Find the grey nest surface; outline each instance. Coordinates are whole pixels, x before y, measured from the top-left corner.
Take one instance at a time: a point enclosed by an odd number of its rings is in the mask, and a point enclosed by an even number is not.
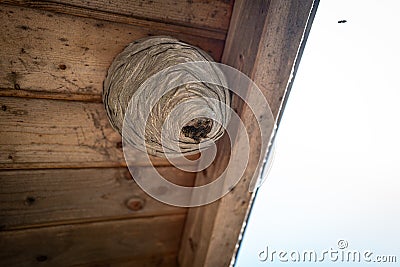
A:
[[[200,147],[207,147],[221,137],[230,118],[230,95],[224,75],[208,54],[196,47],[167,36],[157,36],[137,40],[128,45],[114,60],[108,71],[103,90],[103,100],[107,114],[112,127],[122,135],[125,144],[129,144],[142,151],[158,157],[174,157],[198,153]]]

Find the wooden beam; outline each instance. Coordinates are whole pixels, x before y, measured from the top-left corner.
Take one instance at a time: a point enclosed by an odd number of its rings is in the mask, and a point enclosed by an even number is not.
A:
[[[0,35],[1,39],[0,60],[0,96],[16,96],[72,100],[95,101],[100,102],[103,83],[108,69],[114,57],[126,47],[131,41],[152,35],[171,35],[181,40],[201,48],[211,54],[217,62],[221,57],[224,41],[211,38],[200,37],[179,32],[169,31],[168,25],[162,30],[156,28],[125,24],[95,19],[74,16],[36,9],[4,5],[0,5]]]
[[[233,1],[212,1],[194,0],[190,1],[184,0],[167,0],[145,1],[117,0],[98,0],[94,1],[76,0],[51,0],[43,1],[21,0],[5,0],[4,3],[8,3],[14,5],[18,5],[79,16],[106,20],[114,22],[119,22],[157,29],[165,29],[176,32],[216,39],[225,40],[226,34],[228,28],[232,10]]]
[[[285,95],[295,61],[299,59],[299,48],[305,40],[303,39],[306,27],[311,23],[310,13],[315,11],[313,0],[304,0],[282,1],[278,0],[264,1],[259,0],[255,1],[237,0],[235,4],[223,56],[222,62],[238,69],[245,73],[258,85],[270,104],[271,109],[275,117],[279,114],[282,101]],[[253,197],[249,190],[249,183],[254,173],[260,171],[256,169],[259,154],[265,155],[265,151],[258,151],[261,143],[260,136],[252,132],[249,164],[242,178],[236,187],[222,199],[206,206],[189,209],[188,216],[182,240],[179,258],[181,266],[228,266],[237,248],[236,246]],[[203,184],[215,179],[226,165],[228,158],[221,152],[228,147],[224,141],[218,144],[218,152],[217,157],[212,166],[197,175],[196,184]],[[248,106],[244,106],[238,99],[234,97],[233,104],[247,128],[256,131],[258,126]]]
[[[72,101],[36,99],[9,97],[0,97],[0,168],[13,169],[54,168],[112,167],[126,166],[122,150],[121,135],[110,127],[103,104]],[[138,153],[136,157],[132,157],[132,164],[139,166],[148,165],[143,153]],[[155,166],[170,166],[168,160],[162,158],[150,157]]]
[[[38,266],[42,265],[53,266],[176,266],[175,257],[179,247],[180,236],[184,224],[185,214],[174,215],[91,223],[77,224],[0,232],[0,266]]]
[[[136,185],[127,168],[88,168],[86,169],[53,169],[0,171],[0,229],[5,230],[44,226],[89,221],[108,220],[124,218],[134,218],[187,213],[187,209],[167,205],[156,200],[149,196]],[[172,182],[185,186],[193,186],[195,174],[181,171],[173,167],[158,167],[157,171]],[[150,167],[140,167],[147,179],[154,179],[149,172]]]

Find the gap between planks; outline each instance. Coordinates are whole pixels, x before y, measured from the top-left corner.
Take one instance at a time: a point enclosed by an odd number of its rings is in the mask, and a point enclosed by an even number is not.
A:
[[[5,88],[0,88],[0,96],[9,97],[31,98],[42,99],[59,100],[78,101],[87,102],[102,103],[102,96],[98,94],[73,94],[45,92],[40,91],[28,90],[18,89],[20,90]]]
[[[167,214],[147,215],[139,216],[135,215],[113,216],[95,218],[81,219],[76,219],[54,222],[47,222],[35,224],[27,225],[16,226],[0,229],[0,232],[6,232],[21,231],[31,229],[35,229],[42,228],[63,226],[80,225],[107,222],[114,222],[132,220],[139,219],[168,217],[173,216],[184,215],[186,220],[187,210],[189,208],[184,208],[184,212],[172,212]]]

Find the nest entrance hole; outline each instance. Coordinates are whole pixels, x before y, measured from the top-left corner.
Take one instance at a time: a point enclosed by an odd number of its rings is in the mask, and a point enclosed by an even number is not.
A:
[[[207,136],[210,132],[212,128],[213,124],[213,120],[212,120],[208,118],[195,118],[187,123],[184,127],[182,127],[181,131],[183,135],[194,140],[195,142],[200,143],[201,139],[207,138]]]

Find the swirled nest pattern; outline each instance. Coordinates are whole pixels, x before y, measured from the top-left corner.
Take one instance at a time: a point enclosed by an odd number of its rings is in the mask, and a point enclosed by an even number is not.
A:
[[[158,157],[187,155],[198,153],[199,145],[214,142],[222,136],[229,120],[230,94],[223,74],[214,66],[205,67],[204,62],[213,62],[213,60],[207,53],[196,47],[167,36],[157,36],[137,40],[127,46],[114,60],[108,71],[103,90],[103,101],[111,126],[137,148],[147,153]],[[188,69],[187,65],[181,63],[195,63]],[[213,83],[204,82],[202,76],[206,78]],[[196,62],[202,62],[201,67],[196,67]],[[153,79],[161,72],[161,78]],[[125,130],[125,124],[129,124],[129,130]],[[171,89],[172,84],[179,85]]]

